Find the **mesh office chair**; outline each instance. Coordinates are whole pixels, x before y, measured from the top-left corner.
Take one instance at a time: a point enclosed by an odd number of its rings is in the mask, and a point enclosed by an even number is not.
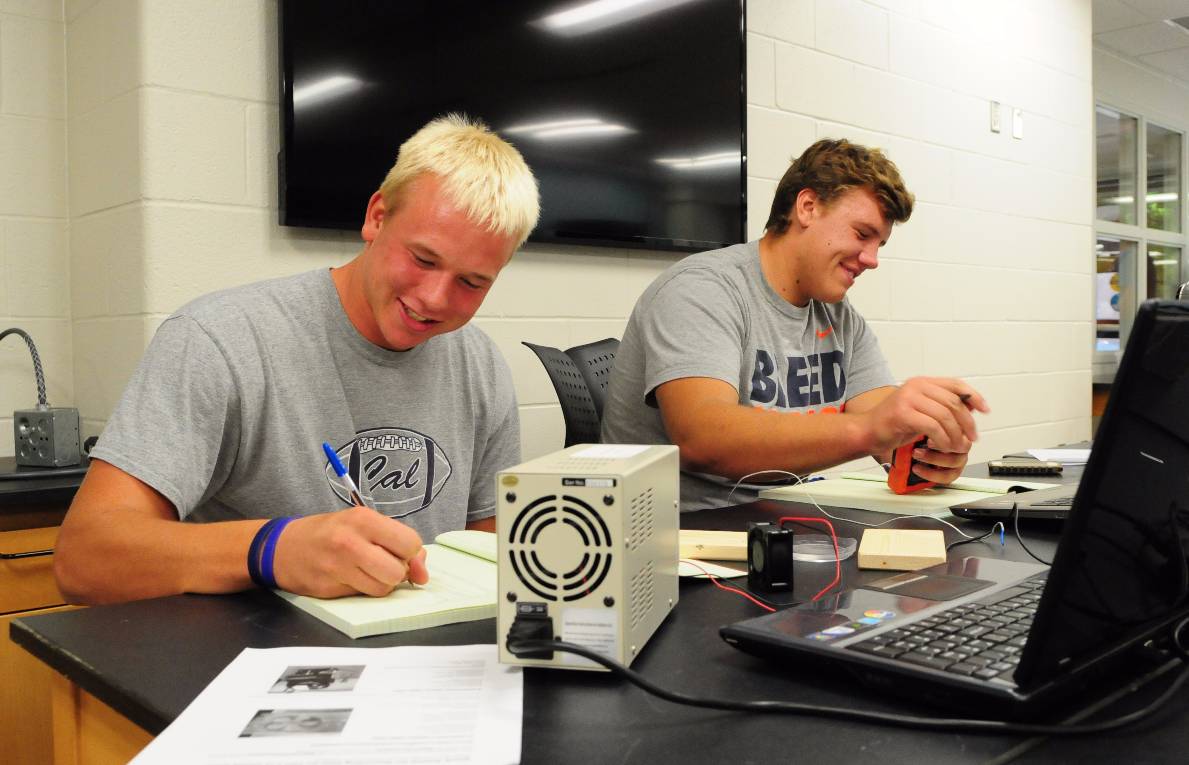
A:
[[[522,342],[538,356],[544,366],[557,394],[566,428],[565,447],[580,443],[600,443],[600,427],[607,386],[619,340],[611,337],[562,351],[556,348]]]

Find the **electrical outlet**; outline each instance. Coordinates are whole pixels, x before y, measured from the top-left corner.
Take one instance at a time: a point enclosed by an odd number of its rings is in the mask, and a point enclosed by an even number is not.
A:
[[[1022,109],[1014,108],[1012,114],[1012,137],[1015,139],[1023,139],[1024,123],[1024,115]]]
[[[24,466],[61,467],[80,464],[81,460],[79,433],[79,413],[76,408],[60,407],[48,407],[14,411],[14,439],[16,464]]]

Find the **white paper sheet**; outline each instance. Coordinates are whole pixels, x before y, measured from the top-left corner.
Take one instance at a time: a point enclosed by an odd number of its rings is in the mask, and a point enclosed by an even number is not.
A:
[[[1028,453],[1038,460],[1055,461],[1067,465],[1086,465],[1091,449],[1029,449]]]
[[[748,575],[746,569],[742,570],[700,560],[679,560],[678,577],[699,578],[708,578],[712,576],[725,579],[735,578]]]
[[[523,676],[520,668],[500,665],[494,644],[444,647],[332,648],[304,647],[243,650],[165,731],[132,761],[138,765],[176,763],[344,765],[391,763],[516,763],[520,760],[523,705]]]

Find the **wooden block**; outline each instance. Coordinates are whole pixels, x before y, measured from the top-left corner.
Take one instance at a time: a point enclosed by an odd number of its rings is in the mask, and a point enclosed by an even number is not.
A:
[[[865,529],[858,551],[858,567],[865,569],[916,570],[946,562],[947,554],[943,533],[939,530]]]
[[[747,560],[747,533],[742,531],[715,531],[684,529],[679,531],[679,558],[705,560],[722,560],[743,561]]]

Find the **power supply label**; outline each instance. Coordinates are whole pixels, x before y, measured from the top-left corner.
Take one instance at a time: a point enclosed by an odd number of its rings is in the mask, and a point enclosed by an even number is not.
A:
[[[562,477],[562,486],[573,487],[610,488],[616,487],[616,479],[612,478],[592,478]]]
[[[568,608],[563,611],[561,617],[561,637],[563,641],[576,643],[619,662],[619,645],[620,635],[618,610],[613,608],[593,609]],[[565,664],[585,666],[599,666],[587,659],[570,653],[563,653],[562,660]]]

